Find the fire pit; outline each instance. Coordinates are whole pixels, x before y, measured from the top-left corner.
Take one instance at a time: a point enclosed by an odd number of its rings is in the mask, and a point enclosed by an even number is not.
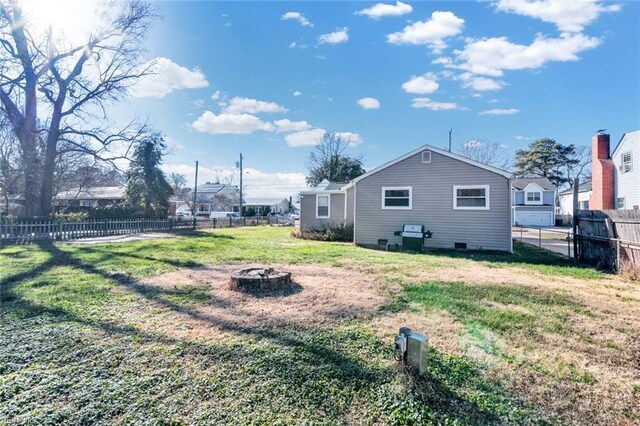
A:
[[[278,271],[272,268],[247,268],[232,272],[230,286],[232,290],[244,292],[269,291],[286,290],[290,288],[292,283],[291,278],[291,272],[286,272]]]

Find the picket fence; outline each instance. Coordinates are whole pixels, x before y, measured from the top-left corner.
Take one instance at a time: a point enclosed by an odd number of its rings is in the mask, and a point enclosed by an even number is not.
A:
[[[62,241],[107,236],[134,234],[150,232],[165,232],[182,230],[206,229],[281,224],[278,220],[265,217],[247,217],[243,218],[185,220],[165,219],[116,219],[73,221],[29,221],[0,223],[0,244],[15,243],[26,243],[49,240]]]

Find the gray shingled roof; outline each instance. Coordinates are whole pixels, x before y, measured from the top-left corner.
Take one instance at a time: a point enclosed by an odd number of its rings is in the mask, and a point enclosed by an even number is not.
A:
[[[55,199],[59,200],[86,199],[84,200],[103,199],[124,199],[126,190],[124,186],[118,187],[89,187],[82,189],[77,188],[61,192],[56,195]]]
[[[523,190],[528,184],[535,183],[541,187],[545,190],[551,191],[555,190],[555,186],[548,178],[544,177],[517,177],[512,183],[513,188],[520,190]]]
[[[592,184],[591,180],[589,180],[579,184],[579,192],[587,192],[592,190]],[[564,195],[569,194],[573,192],[573,188],[569,188],[559,193],[558,195]]]

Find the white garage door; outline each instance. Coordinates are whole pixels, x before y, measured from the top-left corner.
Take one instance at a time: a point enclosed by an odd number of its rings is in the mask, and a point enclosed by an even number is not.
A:
[[[528,212],[516,211],[515,218],[516,224],[526,226],[553,226],[552,219],[553,221],[552,212],[547,211],[533,212]]]

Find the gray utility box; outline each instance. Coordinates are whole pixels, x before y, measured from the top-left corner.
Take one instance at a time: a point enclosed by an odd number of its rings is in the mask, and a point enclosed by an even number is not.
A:
[[[396,360],[404,363],[416,371],[420,375],[424,373],[427,369],[427,356],[428,336],[418,333],[413,333],[410,327],[401,327],[398,335],[395,339],[395,358]]]
[[[405,224],[402,231],[395,231],[393,235],[402,237],[402,249],[406,251],[420,252],[424,252],[424,240],[427,238],[431,238],[432,234],[429,230],[425,232],[424,225],[409,224]]]
[[[407,339],[407,364],[412,367],[416,368],[419,374],[423,374],[427,369],[427,354],[428,336],[418,333],[411,333]]]

